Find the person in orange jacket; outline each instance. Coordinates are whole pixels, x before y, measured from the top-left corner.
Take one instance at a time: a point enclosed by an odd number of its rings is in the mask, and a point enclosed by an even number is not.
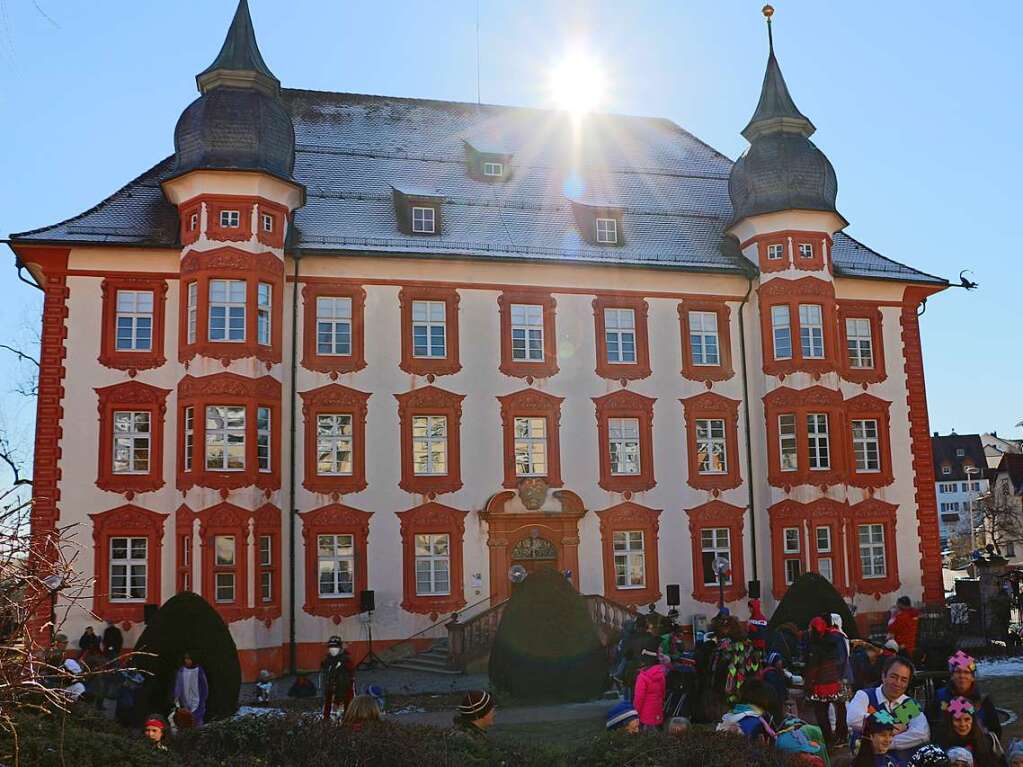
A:
[[[893,612],[888,622],[888,638],[893,639],[897,642],[901,651],[908,657],[912,657],[916,648],[919,618],[920,614],[912,605],[908,596],[900,596],[897,601]]]

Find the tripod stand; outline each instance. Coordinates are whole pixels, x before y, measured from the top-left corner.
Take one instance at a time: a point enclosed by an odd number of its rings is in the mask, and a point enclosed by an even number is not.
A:
[[[373,612],[371,609],[368,613],[368,618],[366,623],[368,634],[368,652],[360,661],[356,668],[376,669],[379,665],[387,669],[388,664],[381,659],[374,651],[373,646],[373,641],[372,624]]]

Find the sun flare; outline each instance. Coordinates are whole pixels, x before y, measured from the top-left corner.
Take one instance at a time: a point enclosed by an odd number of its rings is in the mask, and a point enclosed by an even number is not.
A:
[[[583,48],[576,47],[569,50],[554,66],[550,75],[550,93],[556,107],[577,115],[592,111],[601,105],[606,91],[606,77],[599,61]]]

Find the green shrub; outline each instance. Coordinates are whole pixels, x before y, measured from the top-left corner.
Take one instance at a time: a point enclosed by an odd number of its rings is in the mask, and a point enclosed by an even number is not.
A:
[[[816,573],[808,572],[802,575],[789,587],[769,621],[769,629],[773,630],[782,624],[790,622],[794,624],[800,629],[806,629],[813,618],[822,615],[826,617],[833,612],[841,616],[845,633],[852,639],[859,636],[854,618],[848,606],[829,581]]]
[[[565,763],[566,767],[664,767],[668,765],[675,767],[781,767],[786,762],[779,752],[751,745],[742,737],[730,734],[704,731],[689,731],[681,735],[671,735],[659,732],[651,732],[634,735],[618,731],[605,734],[594,739],[588,748],[580,749],[568,756]]]
[[[563,575],[553,570],[539,570],[529,575],[513,594],[503,614],[490,655],[489,676],[494,686],[520,700],[547,700],[580,701],[596,698],[606,689],[608,664],[605,650],[601,645],[585,602]]]
[[[241,670],[236,646],[225,623],[208,602],[199,595],[184,591],[169,599],[157,612],[139,639],[136,650],[154,655],[139,655],[135,665],[151,674],[144,685],[142,699],[143,715],[153,712],[167,714],[171,707],[176,674],[185,653],[190,653],[197,665],[204,667],[209,687],[206,715],[208,721],[230,716],[237,710],[241,679]]]

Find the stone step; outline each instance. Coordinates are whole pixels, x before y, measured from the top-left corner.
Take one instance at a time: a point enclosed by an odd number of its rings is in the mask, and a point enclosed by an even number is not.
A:
[[[461,675],[460,671],[450,669],[444,664],[420,661],[417,656],[390,664],[390,668],[396,668],[404,670],[421,672],[434,673],[446,675]]]

